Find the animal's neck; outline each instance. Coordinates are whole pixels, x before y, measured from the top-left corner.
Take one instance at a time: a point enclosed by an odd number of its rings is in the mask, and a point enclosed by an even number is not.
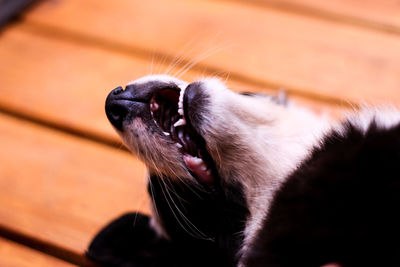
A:
[[[307,158],[314,148],[319,145],[319,141],[330,128],[329,120],[321,118],[305,110],[292,109],[282,114],[278,114],[271,127],[267,125],[259,138],[259,142],[264,142],[255,148],[258,158],[258,162],[255,162],[254,166],[249,166],[256,175],[245,177],[246,181],[245,192],[249,207],[250,213],[250,217],[246,226],[244,245],[241,252],[244,253],[256,234],[268,212],[269,206],[275,192],[290,174]]]

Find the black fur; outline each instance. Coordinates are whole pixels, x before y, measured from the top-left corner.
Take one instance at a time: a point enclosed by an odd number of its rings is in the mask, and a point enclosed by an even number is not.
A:
[[[262,226],[254,241],[244,255],[245,266],[250,267],[264,266],[273,267],[306,266],[317,267],[334,261],[344,267],[400,266],[400,126],[389,129],[379,129],[375,123],[365,132],[348,123],[345,133],[332,132],[325,137],[319,148],[315,148],[310,157],[287,179],[276,193]],[[169,237],[168,240],[157,235],[151,227],[147,216],[131,214],[121,217],[104,228],[93,241],[87,255],[104,266],[146,267],[155,266],[183,267],[187,266],[228,267],[237,265],[237,253],[243,241],[243,232],[249,213],[241,184],[222,184],[222,180],[216,179],[215,186],[209,187],[182,177],[182,181],[151,175],[150,194],[156,204],[156,213]],[[116,128],[120,129],[135,117],[140,117],[146,125],[153,125],[148,103],[154,91],[166,86],[171,89],[179,90],[175,85],[147,83],[143,88],[132,86],[123,91],[118,87],[106,101],[107,116]],[[201,83],[192,83],[187,87],[184,99],[185,115],[188,123],[194,126],[199,135],[203,116],[207,116],[210,98],[201,90]]]
[[[149,217],[141,214],[130,213],[124,215],[110,223],[99,233],[96,236],[91,243],[86,254],[87,256],[103,266],[119,267],[136,267],[159,266],[169,266],[167,261],[171,259],[171,253],[172,249],[168,241],[158,237],[154,230],[149,225]]]
[[[189,84],[185,90],[183,101],[183,107],[186,112],[185,117],[188,123],[194,127],[197,133],[201,134],[201,127],[203,118],[206,117],[209,112],[207,109],[210,105],[209,95],[205,93],[202,86],[204,84],[201,82],[194,82]]]
[[[168,234],[173,241],[181,243],[184,246],[192,247],[194,259],[200,257],[197,261],[205,257],[208,266],[235,266],[236,260],[236,254],[243,239],[242,233],[248,213],[243,193],[240,185],[234,186],[225,185],[223,190],[217,188],[212,191],[200,186],[187,185],[182,183],[172,183],[170,179],[163,177],[151,176],[151,183],[153,186],[151,194],[153,197],[157,206],[158,213]],[[191,226],[188,225],[173,205],[172,202],[184,213],[186,218],[207,237],[213,240],[200,239],[195,236],[196,231],[190,230]],[[179,221],[175,218],[178,217]]]
[[[348,123],[346,134],[332,133],[326,137],[321,148],[314,151],[311,156],[287,181],[277,193],[263,226],[247,257],[246,264],[250,267],[261,266],[278,267],[293,266],[304,266],[313,267],[332,262],[338,263],[342,266],[400,266],[400,126],[387,130],[378,129],[373,123],[366,134]]]
[[[226,186],[222,192],[217,188],[211,191],[200,185],[195,186],[174,182],[168,177],[159,177],[152,175],[150,179],[149,191],[157,206],[157,211],[170,238],[170,242],[157,236],[149,225],[148,218],[140,214],[133,224],[135,215],[131,214],[114,221],[103,229],[91,243],[88,253],[89,257],[104,266],[125,266],[130,267],[143,266],[163,266],[182,267],[191,266],[195,267],[206,266],[210,267],[235,266],[237,262],[236,254],[243,239],[242,233],[248,212],[240,186]],[[186,224],[188,220],[209,239],[200,239],[193,227]],[[185,214],[186,220],[181,216],[175,205]]]

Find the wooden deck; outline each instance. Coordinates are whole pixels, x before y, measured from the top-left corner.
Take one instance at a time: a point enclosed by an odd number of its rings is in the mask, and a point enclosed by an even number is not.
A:
[[[0,204],[0,266],[63,266],[92,264],[83,256],[85,249],[93,236],[105,223],[124,212],[137,210],[148,212],[144,166],[123,148],[105,116],[104,109],[105,97],[110,90],[140,76],[168,71],[190,81],[207,75],[220,76],[232,89],[273,93],[283,88],[294,101],[337,118],[345,111],[362,103],[400,103],[400,2],[396,0],[326,0],[218,0],[148,0],[102,0],[59,0],[41,2],[25,13],[19,21],[8,26],[0,35]]]

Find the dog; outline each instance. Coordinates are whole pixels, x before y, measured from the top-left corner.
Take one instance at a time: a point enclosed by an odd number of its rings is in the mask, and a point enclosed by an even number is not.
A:
[[[149,174],[149,193],[152,199],[152,215],[127,214],[108,225],[95,237],[86,254],[97,262],[106,266],[236,266],[243,267],[266,266],[270,267],[301,266],[400,266],[400,132],[400,113],[394,108],[367,108],[347,117],[341,122],[331,122],[310,111],[269,95],[233,92],[217,79],[203,79],[190,83],[165,75],[152,75],[135,80],[124,88],[119,87],[111,91],[106,100],[106,115],[126,146],[147,165]]]

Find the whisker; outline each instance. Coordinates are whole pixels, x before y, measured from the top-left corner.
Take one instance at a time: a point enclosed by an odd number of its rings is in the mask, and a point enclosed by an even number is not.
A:
[[[190,183],[189,182],[187,179],[180,177],[180,175],[177,175],[175,171],[171,168],[169,168],[169,172],[175,175],[173,176],[180,181],[184,185],[193,193],[200,198],[201,198],[199,194],[191,187],[194,187],[203,192],[205,192],[204,188],[196,181],[194,181]],[[169,161],[171,167],[172,166],[176,163],[172,161]],[[163,158],[167,158],[169,157],[165,157]]]
[[[139,204],[135,211],[135,215],[134,219],[133,226],[136,226],[136,223],[139,212],[142,206],[145,201],[145,197],[143,194],[139,201]]]
[[[158,60],[156,61],[158,61],[158,65],[159,65],[155,73],[153,74],[160,74],[162,73],[163,65],[164,67],[166,60],[167,62],[168,55],[166,54],[161,54],[161,58]]]
[[[177,220],[181,227],[190,235],[196,238],[207,240],[214,240],[206,235],[193,224],[184,214],[179,208],[174,201],[172,197],[167,189],[167,187],[164,188],[167,190],[163,190],[162,186],[160,183],[161,188],[167,203],[171,210],[174,216]],[[180,216],[186,224],[187,228],[188,226],[191,231],[194,231],[194,233],[190,232],[183,224],[181,220],[178,217],[173,208],[174,206],[176,210]],[[165,181],[162,179],[157,179],[160,180],[166,187]],[[171,204],[168,199],[169,196],[170,201],[172,202],[173,206],[171,206]],[[165,196],[165,191],[167,192],[168,196],[166,195]]]
[[[204,47],[210,47],[204,51],[200,54],[192,59],[187,61],[185,65],[182,67],[180,71],[176,72],[174,76],[179,77],[183,75],[194,66],[200,62],[214,54],[215,54],[221,51],[221,50],[225,50],[231,46],[230,44],[226,42],[223,44],[216,45],[214,44],[218,41],[215,40],[221,35],[221,31],[219,31],[211,38],[209,39],[207,44],[204,44]]]
[[[145,201],[146,197],[145,199],[145,195],[141,195],[143,196],[140,198],[138,207],[136,208],[134,221],[133,225],[135,226],[136,225],[136,221],[139,211],[140,210],[142,206]],[[147,185],[149,179],[147,179],[147,184],[145,180],[144,185]],[[149,175],[150,174],[147,174],[147,178]]]
[[[181,64],[182,61],[184,61],[184,56],[187,52],[189,54],[194,50],[195,46],[192,46],[189,51],[186,51],[193,43],[195,40],[194,36],[191,40],[189,40],[181,50],[180,53],[175,56],[175,58],[171,63],[165,72],[167,74],[168,74],[174,70],[177,66]]]
[[[150,74],[151,75],[153,75],[154,65],[155,54],[153,51],[151,59]]]
[[[188,55],[192,54],[192,53],[195,49],[195,48],[199,47],[200,42],[199,41],[200,34],[198,31],[197,35],[192,37],[190,41],[187,42],[179,54],[178,61],[173,64],[172,68],[168,68],[166,72],[166,74],[168,74],[173,71],[175,70],[175,68],[182,64],[180,63],[189,61],[191,60],[187,60],[184,56],[185,54]],[[220,32],[219,32],[212,38],[210,38],[209,43],[207,46],[211,46],[211,45],[220,34]],[[191,46],[194,41],[196,41],[197,46],[192,46],[189,51],[184,51]]]
[[[189,61],[183,66],[181,70],[174,74],[174,75],[176,78],[180,78],[182,76],[200,62],[204,60],[214,54],[223,50],[225,49],[221,47],[213,47],[204,52],[203,54],[196,57],[191,61]]]
[[[164,180],[164,176],[160,171],[156,165],[155,165],[153,160],[150,156],[151,163],[154,165],[155,171],[159,178],[157,180],[161,188],[163,194],[166,200],[167,204],[170,208],[174,216],[178,222],[187,233],[193,237],[203,239],[210,240],[210,238],[208,237],[203,233],[199,230],[197,228],[184,214],[178,207],[174,201],[168,190],[168,186],[166,184]],[[184,221],[189,228],[191,230],[195,232],[195,233],[192,233],[186,229],[179,218],[176,214],[172,208],[175,207],[178,213]],[[171,204],[168,198],[163,189],[162,185],[160,184],[160,180],[164,185],[169,197],[173,204],[173,207]],[[153,200],[155,200],[154,199],[154,195],[152,191]],[[156,205],[155,201],[153,201],[154,204],[155,205]],[[195,231],[195,230],[197,230],[197,235]],[[159,212],[156,209],[157,213]]]
[[[150,178],[149,178],[150,192],[153,205],[153,207],[157,217],[160,217],[158,209],[155,201],[154,188],[154,187]]]

